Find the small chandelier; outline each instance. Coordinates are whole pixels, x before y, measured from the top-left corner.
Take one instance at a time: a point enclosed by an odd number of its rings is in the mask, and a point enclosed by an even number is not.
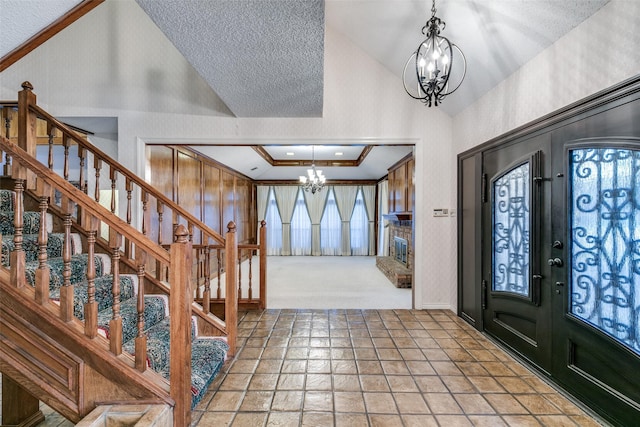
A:
[[[326,179],[323,175],[321,170],[316,170],[314,162],[314,146],[312,146],[312,160],[311,169],[307,169],[307,176],[300,176],[299,178],[302,188],[306,191],[311,191],[312,194],[314,194],[321,191],[325,184]]]
[[[431,11],[431,17],[422,29],[422,34],[426,34],[426,39],[422,41],[418,48],[409,58],[404,66],[403,82],[406,92],[412,97],[419,100],[429,107],[433,105],[438,106],[446,96],[456,91],[462,83],[466,74],[466,60],[461,50],[446,38],[439,34],[446,26],[445,22],[436,16],[435,0],[433,0]],[[454,49],[458,52],[462,62],[461,79],[454,85],[450,79],[454,64]],[[415,62],[415,69],[409,66]]]

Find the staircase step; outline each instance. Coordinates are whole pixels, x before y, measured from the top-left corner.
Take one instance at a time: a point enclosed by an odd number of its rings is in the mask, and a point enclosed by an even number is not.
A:
[[[147,359],[150,368],[158,372],[162,372],[169,369],[170,331],[170,319],[167,317],[145,331],[147,338]],[[133,354],[135,348],[133,341],[128,341],[123,346],[123,350]],[[192,341],[196,336],[196,328],[195,321],[192,317],[191,326],[191,331]]]
[[[134,339],[137,335],[137,298],[134,297],[122,302],[120,308],[120,314],[122,318],[123,330],[123,341],[126,347],[125,351],[134,351]],[[144,311],[145,329],[153,328],[153,327],[163,321],[168,317],[168,298],[163,295],[145,295],[145,306]],[[108,337],[110,332],[110,328],[109,323],[112,318],[112,310],[110,306],[108,309],[102,310],[98,313],[98,319],[99,331],[103,336]]]
[[[221,338],[205,337],[195,339],[192,343],[192,378],[191,382],[192,402],[192,409],[198,404],[217,375],[225,362],[229,347],[226,341]]]
[[[38,234],[40,227],[40,212],[25,211],[23,214],[23,234]],[[14,221],[14,211],[0,211],[0,234],[5,235],[11,235],[15,234]],[[53,231],[53,222],[51,214],[47,213],[47,232],[50,233]]]
[[[113,296],[112,291],[113,279],[113,275],[105,275],[95,279],[95,299],[98,305],[98,311],[105,310],[113,305]],[[84,320],[84,304],[88,302],[88,285],[86,281],[74,285],[74,316],[80,320]],[[138,277],[135,275],[126,275],[122,274],[120,277],[120,302],[124,301],[134,297],[136,295],[138,287]],[[59,300],[60,289],[56,289],[50,293],[50,298],[54,300]]]
[[[88,262],[88,254],[78,254],[71,257],[71,275],[70,280],[73,285],[86,279],[86,269]],[[47,260],[50,270],[50,290],[52,291],[62,286],[63,282],[63,277],[62,273],[64,268],[64,263],[62,258],[52,258]],[[96,277],[102,276],[111,272],[111,259],[108,254],[95,254],[94,258],[96,273]],[[26,263],[26,278],[28,283],[35,287],[35,273],[38,267],[39,261],[31,261]]]
[[[10,190],[0,189],[0,211],[13,211],[15,204],[15,192]]]
[[[61,257],[64,240],[64,233],[52,233],[48,235],[47,249],[48,257],[51,258]],[[23,248],[25,252],[26,261],[34,261],[38,259],[38,234],[28,234],[23,236]],[[14,235],[2,235],[2,266],[9,267],[10,253],[15,247],[13,239]],[[72,255],[80,254],[82,250],[81,236],[76,233],[71,233],[71,243]]]

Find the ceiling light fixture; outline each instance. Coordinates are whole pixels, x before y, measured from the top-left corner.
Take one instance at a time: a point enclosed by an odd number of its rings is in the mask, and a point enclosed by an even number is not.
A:
[[[466,74],[466,60],[463,53],[458,46],[452,43],[446,38],[439,34],[446,26],[445,22],[436,16],[435,0],[433,0],[431,11],[431,17],[422,29],[422,34],[426,34],[426,39],[422,41],[418,48],[409,58],[404,66],[403,82],[406,92],[413,98],[419,100],[429,107],[433,105],[438,106],[446,96],[456,91],[460,86]],[[455,51],[455,57],[460,57],[462,64],[462,69],[453,70]],[[452,74],[461,75],[458,82],[454,85],[451,78]],[[415,61],[415,69],[409,65]]]
[[[299,178],[302,188],[306,191],[311,191],[312,194],[314,194],[321,191],[325,184],[326,179],[323,175],[321,170],[316,170],[314,162],[314,146],[312,146],[312,160],[311,169],[307,169],[308,176],[300,176]]]

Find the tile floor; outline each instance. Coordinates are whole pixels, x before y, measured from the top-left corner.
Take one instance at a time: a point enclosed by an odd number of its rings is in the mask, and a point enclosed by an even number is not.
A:
[[[238,356],[226,363],[221,373],[193,413],[193,426],[350,426],[392,427],[399,426],[578,426],[585,427],[601,425],[449,310],[267,310],[242,314],[239,329]],[[66,427],[74,425],[45,405],[41,405],[47,419],[40,426]]]
[[[596,426],[600,424],[450,311],[434,310],[267,310],[245,313],[239,325],[239,350],[236,358],[227,362],[205,397],[193,413],[193,426],[385,426]]]

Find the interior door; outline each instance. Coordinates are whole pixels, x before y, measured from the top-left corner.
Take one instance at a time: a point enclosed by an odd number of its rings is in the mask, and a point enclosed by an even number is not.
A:
[[[547,261],[550,252],[549,233],[542,233],[541,219],[550,217],[550,197],[549,160],[550,140],[548,134],[537,137],[495,149],[484,154],[483,165],[483,238],[482,246],[483,260],[482,301],[484,329],[489,333],[545,371],[549,370],[551,362],[551,303]]]
[[[554,353],[553,376],[570,391],[617,425],[638,425],[640,421],[640,139],[600,138],[553,144],[553,171],[560,179],[553,180],[553,236],[564,244],[552,249],[552,256],[562,261],[551,269],[554,292],[553,324],[555,329],[553,345]]]

